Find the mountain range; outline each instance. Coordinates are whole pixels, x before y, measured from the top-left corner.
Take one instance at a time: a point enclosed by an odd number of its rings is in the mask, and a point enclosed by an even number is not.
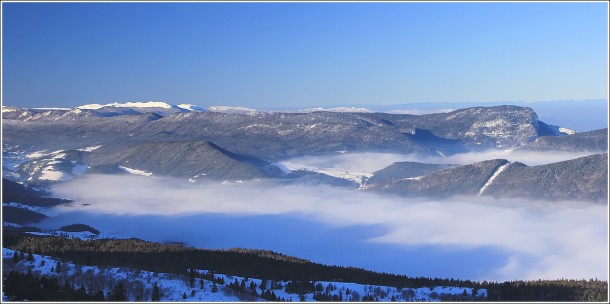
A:
[[[532,198],[600,200],[607,196],[607,154],[543,166],[528,167],[519,163],[510,163],[506,160],[485,160],[464,166],[415,163],[397,163],[354,182],[321,171],[301,170],[285,171],[274,163],[289,158],[310,155],[334,155],[338,153],[371,152],[387,152],[439,157],[471,152],[512,149],[527,151],[563,151],[599,153],[607,152],[608,129],[578,133],[542,122],[531,108],[513,106],[475,107],[448,112],[420,115],[353,112],[323,112],[285,113],[249,111],[245,114],[237,114],[223,108],[222,112],[208,111],[189,105],[172,106],[161,102],[83,105],[72,109],[35,109],[3,107],[3,155],[21,153],[22,159],[13,167],[3,170],[11,173],[13,179],[33,185],[46,185],[75,178],[84,173],[131,174],[178,177],[190,180],[244,180],[268,178],[356,187],[413,196],[445,196],[466,194],[504,196],[519,195]]]

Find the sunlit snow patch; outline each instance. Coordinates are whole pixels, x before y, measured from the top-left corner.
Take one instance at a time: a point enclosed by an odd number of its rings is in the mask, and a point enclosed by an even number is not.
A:
[[[41,173],[39,180],[58,181],[65,180],[66,178],[65,174],[64,173],[60,171],[56,171],[51,167],[46,167]]]
[[[484,192],[493,182],[496,177],[508,167],[511,163],[509,162],[499,167],[490,178],[484,185],[480,190],[478,195],[481,196]]]
[[[101,147],[101,145],[96,145],[98,146],[91,146],[79,149],[77,150],[80,151],[87,152],[91,152]]]
[[[47,155],[46,150],[40,150],[42,151],[37,151],[30,153],[25,156],[28,158],[38,158]]]
[[[574,130],[562,127],[559,127],[559,132],[564,133],[570,135],[572,135],[576,133],[576,131],[574,131]]]
[[[122,166],[119,166],[119,168],[128,173],[136,175],[148,176],[152,176],[153,175],[151,172],[141,171],[143,170],[134,169]]]

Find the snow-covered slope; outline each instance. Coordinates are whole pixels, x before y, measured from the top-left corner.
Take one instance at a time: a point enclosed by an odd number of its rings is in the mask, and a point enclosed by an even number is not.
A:
[[[120,103],[116,102],[107,104],[88,104],[77,107],[76,110],[93,110],[107,114],[118,114],[120,115],[138,113],[145,113],[152,112],[163,116],[174,113],[187,112],[197,112],[201,111],[201,108],[195,105],[189,104],[171,105],[167,103],[159,101],[151,101],[147,102],[132,102]]]
[[[209,111],[214,112],[216,112],[234,114],[240,114],[251,115],[255,114],[261,111],[258,111],[255,109],[243,107],[221,106],[212,106],[206,109]]]
[[[132,108],[161,108],[168,109],[172,108],[172,106],[164,102],[152,101],[147,102],[132,102],[120,103],[116,102],[107,104],[89,104],[83,105],[76,107],[79,109],[86,109],[95,110],[100,109],[106,107]]]

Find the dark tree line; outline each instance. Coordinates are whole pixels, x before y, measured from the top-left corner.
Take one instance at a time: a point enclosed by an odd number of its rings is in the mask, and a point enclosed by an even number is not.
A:
[[[21,251],[30,250],[34,253],[52,256],[88,266],[116,266],[133,268],[156,272],[187,274],[190,268],[205,269],[220,273],[231,274],[236,276],[258,278],[277,281],[323,281],[352,282],[362,284],[392,286],[399,288],[407,287],[412,288],[435,285],[474,287],[476,283],[451,279],[412,278],[402,275],[374,272],[352,267],[329,266],[266,251],[252,250],[217,250],[199,249],[177,244],[163,244],[133,239],[114,240],[110,239],[94,240],[69,239],[59,237],[26,235],[18,233],[5,233],[4,246]]]
[[[514,281],[498,283],[491,283],[483,282],[482,287],[488,289],[488,301],[568,301],[583,302],[587,301],[604,302],[608,302],[608,282],[595,279],[589,280],[563,280]]]
[[[92,290],[88,291],[82,286],[79,288],[74,288],[68,281],[64,285],[60,285],[57,279],[44,276],[34,276],[30,271],[26,274],[14,271],[3,274],[3,291],[9,300],[14,301],[75,301],[79,302],[86,301],[90,301],[94,302],[103,301],[107,299],[101,290],[97,291]],[[112,293],[108,295],[114,296]]]

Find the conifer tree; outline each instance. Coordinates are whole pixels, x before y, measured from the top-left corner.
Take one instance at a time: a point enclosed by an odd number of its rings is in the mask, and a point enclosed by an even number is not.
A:
[[[111,301],[121,302],[128,301],[126,290],[123,282],[118,282],[114,287],[108,298]]]
[[[192,288],[194,287],[195,277],[195,270],[191,267],[189,271],[189,284],[190,288]]]
[[[160,301],[160,293],[159,288],[156,282],[153,284],[152,301]]]

